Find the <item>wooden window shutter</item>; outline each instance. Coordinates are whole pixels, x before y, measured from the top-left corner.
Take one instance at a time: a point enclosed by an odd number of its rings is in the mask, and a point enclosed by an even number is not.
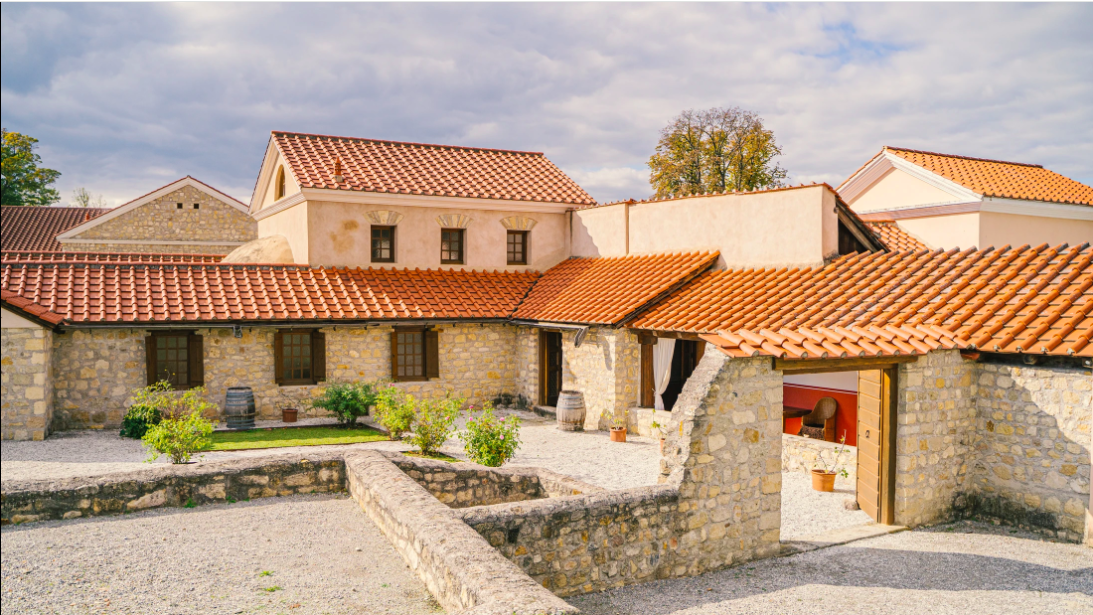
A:
[[[317,382],[326,380],[326,351],[325,334],[317,330],[311,333],[312,363],[312,373],[313,379]]]
[[[188,336],[189,385],[191,388],[204,386],[203,336],[191,332]]]
[[[156,337],[150,334],[145,337],[146,345],[146,363],[147,385],[151,385],[156,383]]]
[[[391,349],[390,353],[391,361],[391,377],[393,381],[399,381],[398,354],[398,329],[392,329],[391,334]]]
[[[439,331],[434,329],[427,329],[424,334],[425,354],[425,369],[427,378],[439,378]]]
[[[275,381],[279,386],[283,381],[283,331],[277,330],[274,335],[274,371]]]

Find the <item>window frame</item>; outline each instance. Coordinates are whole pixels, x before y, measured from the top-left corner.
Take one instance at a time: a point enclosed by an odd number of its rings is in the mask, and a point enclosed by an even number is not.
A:
[[[506,253],[507,265],[513,266],[520,265],[527,265],[529,260],[528,250],[529,238],[529,231],[525,230],[506,230]],[[512,259],[512,237],[520,237],[520,251],[522,260],[517,261]]]
[[[441,228],[440,257],[442,265],[462,265],[466,264],[466,229],[460,228]],[[450,247],[451,239],[446,239],[444,235],[455,232],[458,236],[458,260],[450,259],[445,259],[446,253],[450,256],[453,251]],[[446,241],[449,242],[449,248],[445,248]]]
[[[370,230],[370,262],[377,263],[396,263],[396,248],[397,226],[393,225],[371,225]],[[376,245],[377,240],[376,231],[390,231],[390,235],[389,239],[390,243],[389,249],[390,253],[390,257],[386,259],[376,257],[377,246]]]
[[[286,190],[286,182],[284,166],[280,164],[275,179],[275,201],[279,200],[285,196]]]
[[[439,378],[439,330],[427,327],[400,326],[392,328],[391,335],[391,379],[395,382],[421,382]],[[400,374],[400,368],[403,364],[403,357],[408,355],[399,351],[405,346],[400,341],[399,335],[420,335],[420,341],[415,355],[420,358],[421,368],[421,373],[412,375]]]
[[[316,385],[326,379],[326,353],[325,334],[318,329],[304,328],[287,328],[276,330],[274,336],[274,380],[278,386],[309,386]],[[286,377],[292,374],[285,374],[285,361],[286,343],[285,336],[308,334],[308,345],[289,343],[288,348],[299,346],[308,348],[310,375],[306,378],[298,378]]]
[[[145,337],[146,365],[146,384],[151,385],[163,380],[170,382],[172,390],[187,390],[204,386],[204,362],[203,337],[192,330],[163,330],[159,331],[150,331]],[[173,349],[162,347],[164,351],[185,349],[186,357],[180,361],[176,359],[170,362],[185,365],[185,384],[178,377],[182,373],[180,365],[174,366],[180,370],[175,372],[176,378],[172,380],[168,371],[168,378],[161,377],[161,360],[158,356],[164,341],[169,339],[182,340],[181,344],[176,344]]]

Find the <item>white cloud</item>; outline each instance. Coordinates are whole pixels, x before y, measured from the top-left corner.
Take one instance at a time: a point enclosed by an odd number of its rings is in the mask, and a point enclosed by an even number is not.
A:
[[[822,181],[837,184],[885,144],[1039,163],[1089,184],[1093,177],[1093,72],[1093,48],[1086,30],[1093,17],[1090,4],[853,5],[661,4],[311,5],[276,4],[0,5],[0,107],[5,127],[38,137],[47,163],[63,172],[62,194],[78,186],[124,201],[159,185],[158,168],[195,175],[247,201],[271,129],[542,151],[601,201],[649,194],[644,168],[661,127],[681,109],[737,105],[759,112],[776,132],[792,182]]]

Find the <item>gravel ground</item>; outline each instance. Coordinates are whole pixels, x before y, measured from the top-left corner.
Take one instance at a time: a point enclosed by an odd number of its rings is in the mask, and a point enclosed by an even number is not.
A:
[[[217,614],[223,613],[360,614],[388,614],[413,615],[443,612],[370,520],[347,496],[295,496],[191,509],[174,509],[73,521],[37,523],[2,529],[2,597],[0,611],[5,615],[112,613]]]
[[[810,614],[822,612],[844,615],[934,614],[1021,615],[1093,614],[1093,551],[1079,545],[1044,542],[1030,534],[978,523],[964,523],[884,536],[783,558],[770,559],[688,579],[660,581],[567,600],[588,615],[641,615]]]
[[[811,488],[811,475],[801,472],[782,472],[782,525],[780,535],[782,541],[800,540],[826,531],[870,523],[872,519],[865,513],[859,510],[853,511],[847,510],[844,506],[845,500],[854,498],[854,482],[837,477],[834,493],[817,492]]]

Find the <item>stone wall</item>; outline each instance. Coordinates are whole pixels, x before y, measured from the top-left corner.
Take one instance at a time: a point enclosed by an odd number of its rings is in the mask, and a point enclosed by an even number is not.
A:
[[[1062,540],[1082,541],[1090,490],[1090,448],[1093,377],[1086,370],[1005,365],[980,363],[978,381],[976,461],[974,465],[971,510],[978,515],[998,518],[1023,527],[1045,531]]]
[[[856,480],[857,460],[857,447],[828,442],[821,440],[783,433],[782,438],[782,470],[789,472],[801,472],[808,473],[814,468],[845,468],[851,481]]]
[[[145,329],[78,329],[54,336],[54,429],[109,428],[120,426],[131,391],[146,385]],[[440,396],[448,391],[477,403],[514,388],[515,370],[512,351],[516,329],[502,324],[440,326],[440,378],[428,381],[401,383],[397,385],[419,397]],[[195,329],[203,337],[205,380],[208,400],[222,406],[228,387],[249,385],[254,391],[259,419],[279,418],[282,405],[305,400],[318,393],[319,386],[278,386],[274,380],[273,347],[274,328],[270,327],[243,328],[242,338],[235,338],[230,328]],[[375,380],[390,378],[390,327],[339,326],[325,328],[327,347],[327,382],[362,379]],[[325,410],[310,410],[305,416],[326,416]]]
[[[461,521],[456,511],[441,503],[417,482],[393,464],[388,457],[378,451],[362,451],[346,455],[346,475],[350,493],[430,591],[444,609],[470,615],[526,615],[574,613],[578,611],[534,581],[489,545],[478,533]]]
[[[964,360],[957,351],[934,351],[912,362],[900,364],[898,375],[895,517],[896,525],[918,526],[942,522],[952,517],[955,497],[968,489],[968,468],[975,458],[974,439],[976,420],[976,363]]]
[[[256,498],[308,493],[344,491],[345,487],[344,463],[340,453],[291,454],[182,465],[161,465],[142,470],[84,478],[32,481],[4,481],[0,514],[5,524],[117,514],[145,509],[230,502]]]
[[[6,327],[1,330],[0,343],[2,354],[0,359],[2,387],[0,395],[0,407],[2,411],[0,439],[9,440],[43,440],[51,430],[53,401],[52,354],[52,331],[42,327]]]
[[[586,429],[609,429],[609,416],[616,415],[625,417],[637,400],[640,383],[640,348],[636,335],[625,329],[615,330],[603,328],[591,328],[579,348],[574,345],[576,331],[563,331],[563,389],[582,391],[587,414],[585,424]]]
[[[246,213],[205,192],[190,186],[186,186],[91,228],[80,234],[76,239],[97,241],[93,243],[64,243],[64,250],[87,251],[225,253],[241,244],[257,238],[257,222]],[[176,245],[168,242],[199,242],[206,245]],[[148,243],[116,243],[112,240],[144,241]]]
[[[514,359],[515,375],[514,388],[512,392],[516,395],[523,395],[531,405],[538,405],[540,400],[539,329],[525,326],[515,327],[515,355]]]

